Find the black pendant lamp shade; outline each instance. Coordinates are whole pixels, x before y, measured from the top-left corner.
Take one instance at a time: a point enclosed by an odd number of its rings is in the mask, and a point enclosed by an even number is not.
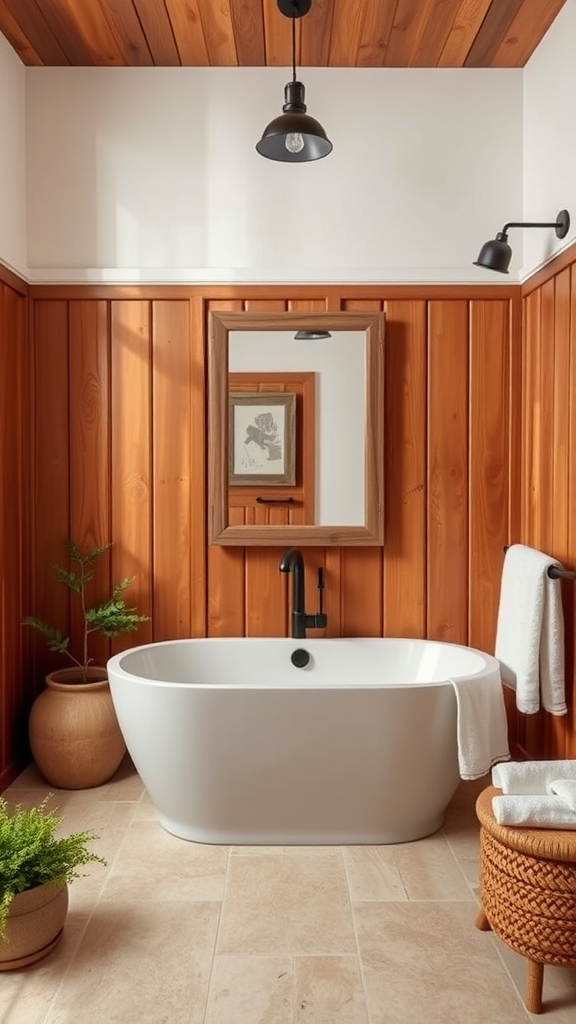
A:
[[[276,0],[282,14],[292,19],[292,62],[293,78],[285,87],[285,101],[282,109],[283,113],[269,123],[255,149],[265,158],[285,162],[307,162],[319,159],[329,154],[333,147],[323,127],[317,120],[306,113],[305,88],[303,84],[296,80],[296,46],[295,27],[296,19],[301,17],[309,11],[312,0]]]
[[[557,238],[562,239],[567,235],[570,225],[570,217],[567,210],[561,210],[555,222],[510,222],[504,225],[503,230],[497,234],[495,239],[487,241],[482,247],[478,257],[474,264],[483,268],[502,273],[507,273],[511,259],[512,251],[508,241],[508,229],[514,227],[534,228],[539,227],[554,228]]]

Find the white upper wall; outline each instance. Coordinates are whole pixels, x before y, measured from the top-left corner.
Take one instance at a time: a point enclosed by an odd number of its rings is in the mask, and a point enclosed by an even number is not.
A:
[[[576,137],[574,131],[574,97],[576,93],[576,68],[575,51],[576,29],[576,0],[568,0],[524,70],[524,219],[532,221],[554,221],[560,209],[568,209],[572,221],[569,233],[563,241],[558,240],[553,229],[525,230],[523,276],[527,276],[559,250],[574,242],[576,235]],[[510,216],[506,219],[522,219]]]
[[[4,37],[0,34],[0,262],[25,278],[27,273],[26,204],[25,98],[26,74],[24,66]]]
[[[322,122],[335,147],[328,158],[309,164],[281,164],[259,157],[254,147],[266,124],[280,113],[288,69],[239,68],[28,68],[27,75],[28,211],[28,262],[32,281],[368,282],[494,282],[494,275],[472,266],[481,244],[522,206],[522,70],[302,69],[309,113]],[[522,265],[522,244],[516,244],[513,271]]]

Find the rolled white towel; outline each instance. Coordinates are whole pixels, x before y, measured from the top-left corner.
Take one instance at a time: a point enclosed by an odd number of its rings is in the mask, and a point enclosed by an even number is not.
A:
[[[549,783],[548,790],[551,795],[555,795],[562,799],[571,810],[576,812],[576,780],[560,779],[555,779]]]
[[[544,795],[548,792],[547,787],[552,781],[565,779],[576,781],[576,760],[543,760],[541,761],[528,761],[520,762],[512,761],[495,765],[492,769],[492,783],[506,794]]]
[[[512,826],[569,829],[576,830],[576,813],[559,796],[525,795],[495,795],[492,800],[492,807],[494,815],[498,824]]]

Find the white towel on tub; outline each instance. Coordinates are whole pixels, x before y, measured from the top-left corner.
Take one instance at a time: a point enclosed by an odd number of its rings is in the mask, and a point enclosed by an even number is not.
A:
[[[521,713],[530,714],[538,712],[541,700],[545,710],[555,715],[566,714],[564,664],[564,624],[559,580],[552,579],[547,575],[550,565],[561,565],[548,555],[524,545],[516,544],[509,547],[505,556],[502,576],[495,645],[495,656],[500,660],[503,684],[516,691],[516,704]]]
[[[482,678],[451,679],[457,699],[457,735],[459,770],[461,778],[465,780],[474,780],[486,774],[496,763],[510,758],[505,707],[499,669],[495,670]]]
[[[576,780],[576,760],[535,760],[533,761],[511,761],[506,764],[497,764],[492,771],[492,783],[505,794],[530,795],[547,795],[551,781],[564,779]]]
[[[576,813],[561,797],[552,795],[542,795],[512,794],[510,795],[497,795],[492,798],[492,809],[497,822],[502,825],[513,826],[570,829],[576,830]]]

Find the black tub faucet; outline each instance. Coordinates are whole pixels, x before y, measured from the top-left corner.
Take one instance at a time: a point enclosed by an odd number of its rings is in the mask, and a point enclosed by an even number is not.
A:
[[[324,628],[327,623],[327,615],[323,612],[322,601],[324,585],[324,576],[323,569],[318,568],[318,582],[319,606],[318,613],[314,615],[308,615],[305,611],[305,571],[303,554],[299,548],[289,548],[283,555],[279,565],[280,571],[284,573],[292,573],[293,582],[292,591],[292,611],[291,615],[292,627],[292,637],[301,639],[306,637],[306,630],[310,628]]]

